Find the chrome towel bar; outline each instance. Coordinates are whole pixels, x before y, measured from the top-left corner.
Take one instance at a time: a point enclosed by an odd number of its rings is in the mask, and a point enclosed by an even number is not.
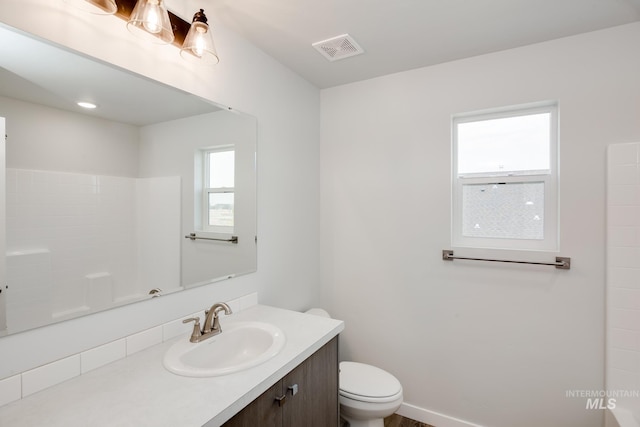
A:
[[[556,261],[551,263],[540,262],[524,261],[503,260],[482,258],[460,257],[454,256],[454,250],[442,250],[442,259],[446,261],[452,261],[456,259],[462,260],[485,261],[524,264],[541,265],[554,266],[558,269],[564,269],[569,270],[571,265],[571,257],[556,257]]]
[[[227,239],[216,238],[202,237],[196,235],[196,233],[191,233],[188,235],[184,237],[187,238],[193,241],[198,240],[208,240],[215,241],[230,242],[234,244],[238,244],[238,237],[236,236],[231,236],[231,238]]]

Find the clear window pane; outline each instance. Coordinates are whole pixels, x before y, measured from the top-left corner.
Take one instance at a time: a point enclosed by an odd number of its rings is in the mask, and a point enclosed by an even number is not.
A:
[[[551,113],[543,113],[476,121],[457,124],[458,175],[482,175],[486,176],[531,173],[550,173],[550,165]]]
[[[209,188],[213,188],[234,187],[235,155],[235,151],[223,151],[221,152],[212,152],[208,153],[209,157]]]
[[[213,226],[234,227],[234,193],[227,192],[229,193],[209,193],[208,225]]]
[[[544,239],[544,182],[527,182],[519,183],[471,184],[462,186],[462,235],[469,237],[520,239],[533,239],[540,240]]]

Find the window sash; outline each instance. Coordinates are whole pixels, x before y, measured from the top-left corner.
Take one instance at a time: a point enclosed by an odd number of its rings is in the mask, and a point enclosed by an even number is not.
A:
[[[558,123],[557,104],[547,104],[526,108],[515,108],[487,113],[467,114],[454,117],[452,133],[453,140],[452,149],[452,246],[459,247],[553,251],[558,251]],[[497,118],[508,117],[540,113],[541,112],[551,112],[549,157],[550,170],[538,171],[519,171],[502,174],[498,173],[481,173],[458,175],[457,140],[456,128],[458,123]],[[462,207],[463,185],[472,184],[492,184],[497,182],[511,183],[544,182],[544,239],[524,239],[497,237],[469,237],[463,235],[463,218]]]
[[[462,218],[462,235],[466,237],[483,238],[528,239],[539,240],[544,239],[544,182],[540,181],[532,182],[497,182],[486,184],[463,184],[462,189],[463,193],[461,214]],[[500,215],[500,211],[511,211],[509,215]]]
[[[233,234],[235,225],[235,188],[226,187],[224,188],[210,188],[204,189],[203,194],[204,199],[203,204],[205,212],[203,214],[204,221],[203,226],[204,231],[228,234]],[[234,195],[233,210],[234,214],[231,220],[232,225],[211,224],[212,220],[211,214],[210,197],[213,194],[230,194]]]
[[[201,185],[202,185],[201,209],[202,221],[201,227],[203,231],[225,235],[230,235],[234,233],[235,222],[235,196],[234,199],[234,217],[232,221],[234,226],[211,225],[210,194],[231,193],[235,195],[235,187],[209,187],[211,176],[210,154],[222,152],[234,151],[234,146],[222,146],[212,149],[202,150],[203,172]]]
[[[502,176],[550,173],[550,159],[549,152],[553,138],[552,131],[553,110],[538,108],[534,110],[521,110],[516,114],[487,114],[475,117],[474,120],[454,118],[454,130],[458,153],[456,157],[456,167],[463,168],[458,170],[458,176]],[[484,156],[487,152],[491,156]]]

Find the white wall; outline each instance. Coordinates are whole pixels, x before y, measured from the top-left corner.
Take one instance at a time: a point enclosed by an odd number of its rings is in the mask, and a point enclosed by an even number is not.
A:
[[[341,343],[342,357],[376,364],[397,376],[404,386],[405,402],[418,407],[417,414],[426,421],[438,418],[435,412],[486,426],[499,427],[600,427],[603,411],[585,410],[586,399],[564,397],[569,389],[603,390],[604,382],[605,182],[605,148],[608,144],[640,139],[640,55],[640,23],[606,30],[391,75],[321,91],[321,280],[323,304],[337,317],[347,322]],[[560,255],[572,257],[572,270],[441,260],[441,250],[450,248],[451,158],[451,118],[452,114],[544,100],[558,100],[560,115]]]
[[[149,285],[162,289],[165,293],[180,289],[182,283],[180,279],[181,261],[180,247],[182,242],[180,230],[181,208],[181,180],[179,176],[164,176],[166,177],[143,178],[136,180],[136,210],[138,283],[145,287],[138,288],[144,296],[148,295],[151,289]]]
[[[255,291],[259,292],[260,302],[295,309],[307,308],[318,297],[319,162],[318,158],[319,122],[319,91],[311,85],[246,41],[218,24],[215,16],[209,16],[221,61],[215,68],[195,68],[181,60],[174,46],[146,46],[130,35],[121,20],[113,17],[100,17],[65,8],[65,3],[42,0],[3,0],[0,4],[0,21],[70,48],[220,103],[255,116],[258,121],[258,213],[258,273],[77,319],[0,339],[1,378],[159,324],[203,308],[210,303],[231,299]]]
[[[138,294],[135,271],[135,236],[131,236],[135,226],[134,207],[126,204],[127,199],[133,200],[138,169],[138,127],[4,97],[0,97],[0,116],[7,118],[6,170],[6,220],[5,247],[11,255],[7,259],[7,310],[9,332],[21,331],[97,309],[93,281],[85,276],[108,273],[112,282],[110,293],[117,298]],[[112,306],[112,297],[103,299],[101,305]]]
[[[138,177],[138,127],[53,108],[5,97],[0,97],[0,116],[6,118],[7,146],[6,150],[7,168],[59,171],[129,177]]]
[[[165,184],[161,195],[152,191],[154,185],[159,186],[162,178],[139,180],[139,131],[138,127],[0,96],[0,115],[7,118],[9,134],[6,152],[6,232],[4,241],[7,251],[7,323],[11,334],[121,304],[125,301],[145,298],[150,287],[161,287],[166,293],[180,285],[180,233],[179,178],[174,189]],[[154,226],[162,225],[163,234],[154,231],[152,236],[139,236],[135,230],[143,232],[153,225],[140,219],[143,210],[156,208],[173,195],[177,200],[174,209],[163,209],[153,214]],[[166,244],[161,249],[173,259],[157,264],[162,254],[158,245],[151,251],[137,251],[138,242],[143,245],[153,242],[157,245],[162,238]]]
[[[640,388],[640,143],[613,144],[608,149],[607,225],[607,343],[606,384],[612,398],[616,399],[615,406],[625,408],[633,413],[636,419],[640,419],[640,400],[638,395]],[[624,395],[632,390],[635,394]]]
[[[201,184],[195,185],[196,152],[203,148],[231,144],[235,145],[236,177],[251,177],[250,181],[237,179],[236,189],[234,234],[238,236],[238,244],[218,243],[180,239],[181,253],[181,283],[186,286],[225,276],[231,273],[245,273],[255,270],[256,261],[255,226],[255,170],[246,170],[255,168],[256,130],[256,119],[251,116],[223,110],[212,113],[199,115],[143,127],[141,131],[140,148],[140,176],[181,176],[182,200],[180,235],[185,236],[201,228],[201,222],[196,226],[194,207],[201,197]]]

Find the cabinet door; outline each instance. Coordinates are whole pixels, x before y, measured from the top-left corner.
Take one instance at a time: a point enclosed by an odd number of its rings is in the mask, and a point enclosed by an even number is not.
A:
[[[338,388],[338,337],[336,337],[320,349],[228,421],[224,425],[224,427],[337,427],[339,423]]]
[[[282,427],[282,412],[275,398],[283,394],[282,385],[282,380],[278,382],[224,424],[225,427]]]
[[[283,427],[337,427],[339,423],[338,392],[338,338],[336,337],[311,356],[304,362],[283,378],[283,392],[287,394],[286,404],[282,405]]]

